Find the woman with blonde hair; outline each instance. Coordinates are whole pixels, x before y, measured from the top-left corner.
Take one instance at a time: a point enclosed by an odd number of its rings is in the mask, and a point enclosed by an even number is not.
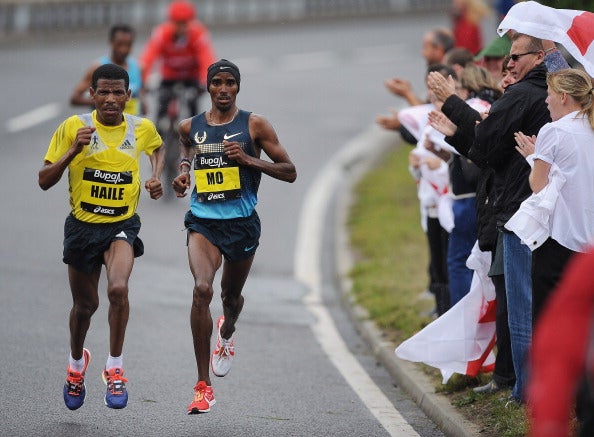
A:
[[[488,102],[492,102],[501,96],[503,92],[503,89],[485,68],[474,64],[470,64],[465,67],[461,75],[460,80],[461,87],[469,92],[469,97],[478,97]]]
[[[594,120],[593,83],[592,78],[584,71],[580,69],[564,69],[548,75],[547,80],[547,84],[550,91],[560,97],[564,94],[571,98],[569,104],[574,106],[579,111],[579,115],[587,116],[591,128],[594,129]],[[549,93],[549,103],[548,101],[549,110],[555,109],[551,102],[551,93]],[[556,114],[551,113],[551,116],[554,122]]]
[[[525,241],[532,250],[533,318],[534,323],[549,295],[557,284],[569,259],[577,252],[585,252],[587,245],[594,243],[594,136],[594,91],[591,77],[581,69],[564,69],[547,75],[548,88],[546,102],[552,121],[541,128],[536,139],[528,137],[520,132],[516,133],[517,149],[533,165],[529,178],[530,186],[534,194],[528,198],[518,214],[525,208],[538,209],[546,218],[540,231],[531,228],[523,231],[531,237]],[[533,235],[541,235],[540,241]],[[543,205],[551,205],[547,210]],[[508,226],[515,226],[513,221]]]
[[[594,404],[592,386],[592,310],[593,292],[588,278],[592,275],[591,268],[576,276],[576,268],[568,268],[578,262],[583,262],[585,256],[577,254],[592,251],[594,240],[594,91],[591,77],[581,69],[566,69],[547,75],[548,95],[546,102],[553,121],[542,127],[532,148],[533,139],[521,134],[516,135],[517,149],[534,162],[529,181],[535,194],[525,201],[537,196],[550,197],[551,186],[559,185],[556,201],[548,218],[548,238],[532,252],[533,304],[533,321],[536,321],[531,359],[531,376],[528,388],[528,403],[530,410],[531,436],[570,436],[569,423],[570,411],[575,401],[579,436],[592,436],[594,431]]]

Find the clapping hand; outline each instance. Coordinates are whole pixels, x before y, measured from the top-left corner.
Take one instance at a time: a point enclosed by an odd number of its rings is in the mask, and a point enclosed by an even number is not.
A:
[[[534,145],[536,141],[536,135],[528,136],[521,132],[517,132],[513,134],[517,144],[516,149],[522,156],[526,158],[528,156],[534,153],[535,148]]]
[[[430,125],[435,129],[446,136],[453,136],[457,130],[457,126],[444,114],[440,111],[433,110],[429,113],[428,117]]]

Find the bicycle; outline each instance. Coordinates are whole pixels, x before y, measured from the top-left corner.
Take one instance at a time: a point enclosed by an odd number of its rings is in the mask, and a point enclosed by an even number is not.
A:
[[[197,114],[199,107],[199,97],[204,92],[204,88],[200,86],[194,81],[178,81],[171,83],[166,83],[161,85],[158,90],[159,96],[159,101],[163,102],[167,101],[166,111],[160,118],[157,114],[157,121],[156,126],[163,140],[167,147],[164,170],[164,179],[168,182],[172,181],[178,175],[179,167],[179,137],[177,129],[178,123],[182,120]],[[169,199],[174,198],[174,192],[169,183],[165,183],[166,188],[164,198]]]

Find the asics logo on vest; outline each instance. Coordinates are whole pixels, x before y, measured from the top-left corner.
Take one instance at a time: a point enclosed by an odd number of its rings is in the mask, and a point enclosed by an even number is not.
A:
[[[209,201],[214,200],[224,200],[225,198],[225,194],[223,193],[209,193],[207,198]]]
[[[96,206],[94,210],[92,211],[96,214],[109,215],[115,215],[115,209],[113,208],[107,208],[99,206]]]

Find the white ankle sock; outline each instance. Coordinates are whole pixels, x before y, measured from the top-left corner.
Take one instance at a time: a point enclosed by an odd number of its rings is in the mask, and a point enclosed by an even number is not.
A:
[[[83,370],[85,362],[84,358],[84,354],[82,358],[78,360],[74,359],[70,353],[69,360],[69,365],[72,370],[76,372],[80,372]]]
[[[123,355],[121,355],[117,357],[113,357],[109,354],[106,364],[106,369],[109,369],[115,367],[122,368],[123,366]]]

